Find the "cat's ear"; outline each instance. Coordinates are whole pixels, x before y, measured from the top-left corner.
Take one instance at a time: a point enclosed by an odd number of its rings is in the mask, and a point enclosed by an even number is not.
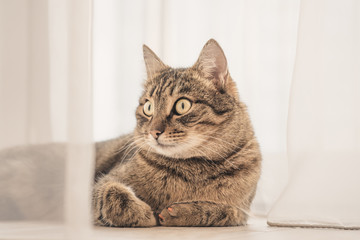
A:
[[[218,43],[214,39],[210,39],[205,45],[202,50],[198,59],[194,66],[196,68],[200,71],[203,77],[207,78],[212,81],[215,85],[217,89],[221,91],[225,89],[228,79],[228,74],[227,61],[223,51]]]
[[[143,51],[144,59],[146,67],[147,75],[148,79],[152,78],[154,75],[167,67],[160,59],[150,48],[145,45],[143,45]]]

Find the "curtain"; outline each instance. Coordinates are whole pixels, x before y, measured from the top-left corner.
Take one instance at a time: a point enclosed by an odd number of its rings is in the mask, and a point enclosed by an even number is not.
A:
[[[301,4],[296,61],[291,91],[291,96],[288,123],[288,150],[290,173],[289,184],[279,200],[272,209],[268,218],[269,223],[273,225],[292,226],[314,226],[344,228],[360,228],[360,177],[359,173],[360,163],[360,31],[360,2],[355,0],[320,0],[316,1],[302,0]]]
[[[0,166],[0,238],[69,239],[87,239],[90,231],[90,195],[93,172],[92,129],[92,100],[91,63],[91,1],[87,0],[56,1],[52,0],[0,0]]]
[[[316,208],[324,202],[321,197],[342,194],[347,198],[336,198],[336,202],[327,202],[326,207],[338,206],[338,215],[331,215],[334,219],[345,212],[344,219],[353,208],[351,224],[335,226],[356,227],[360,215],[355,203],[359,202],[358,178],[354,171],[358,169],[359,129],[358,97],[359,81],[359,5],[355,0],[339,1],[302,1],[297,50],[299,1],[271,0],[220,1],[130,0],[69,0],[65,1],[47,0],[1,0],[0,5],[0,235],[5,238],[64,239],[88,239],[91,233],[90,200],[94,156],[92,142],[111,138],[132,131],[135,126],[135,110],[145,74],[141,45],[146,43],[169,65],[175,67],[192,66],[204,44],[209,38],[215,38],[223,48],[228,60],[229,70],[238,87],[241,99],[247,104],[263,154],[263,169],[252,211],[266,216],[286,184],[289,175],[289,185],[269,215],[269,223],[286,225],[294,215],[289,209],[297,209],[298,213],[305,209],[312,209],[312,213],[330,213],[329,208]],[[299,193],[309,189],[314,193],[323,193],[314,206],[311,196],[305,201],[310,208],[298,207]],[[335,169],[341,169],[342,180],[330,183]],[[304,225],[304,218],[295,218],[297,225]],[[329,150],[336,150],[329,159],[325,153]],[[286,149],[288,149],[290,173],[288,169]],[[317,215],[308,215],[305,220],[314,219]],[[317,182],[309,181],[309,173]],[[336,184],[338,191],[330,189]],[[312,184],[314,188],[305,188]]]
[[[174,67],[189,67],[195,62],[202,47],[209,38],[215,38],[223,48],[228,61],[230,74],[237,84],[241,98],[247,105],[263,155],[263,169],[253,209],[254,213],[266,215],[287,182],[286,136],[286,126],[290,85],[295,55],[299,1],[275,0],[238,1],[204,0],[197,1],[185,0],[180,1],[170,0],[137,1],[121,0],[100,1],[94,1],[94,52],[93,65],[94,87],[94,135],[97,140],[108,139],[132,131],[135,126],[135,111],[141,91],[141,86],[146,76],[141,47],[144,43],[154,50],[165,63]]]

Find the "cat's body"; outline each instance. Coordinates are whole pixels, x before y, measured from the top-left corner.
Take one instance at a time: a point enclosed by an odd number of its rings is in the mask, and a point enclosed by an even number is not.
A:
[[[248,210],[255,194],[257,182],[260,176],[261,154],[244,104],[240,102],[235,84],[228,73],[226,59],[220,47],[214,40],[210,40],[203,49],[197,62],[193,67],[184,69],[174,69],[167,66],[148,48],[144,46],[144,55],[148,76],[145,86],[145,90],[139,102],[139,106],[136,112],[137,126],[134,133],[122,137],[97,144],[96,163],[96,180],[93,197],[94,219],[97,224],[111,226],[154,226],[158,224],[166,226],[227,226],[242,225],[246,223]]]

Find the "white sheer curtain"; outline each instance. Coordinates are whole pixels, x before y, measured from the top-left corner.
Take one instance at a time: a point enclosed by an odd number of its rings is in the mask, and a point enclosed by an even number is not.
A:
[[[288,148],[290,171],[289,184],[279,200],[270,213],[268,220],[272,225],[295,226],[315,226],[360,229],[360,94],[360,2],[356,0],[302,0],[301,6],[297,53],[291,93],[289,115]]]
[[[92,179],[93,154],[92,147],[92,99],[90,70],[91,64],[91,1],[85,0],[58,1],[54,0],[1,0],[0,5],[0,172],[0,238],[13,239],[31,238],[36,239],[87,239],[90,229],[90,190]]]
[[[263,171],[253,209],[255,213],[266,215],[287,182],[286,135],[288,100],[294,62],[300,0],[291,1],[283,0],[215,0],[183,1],[167,0],[107,0],[66,0],[1,0],[0,8],[0,238],[68,239],[88,239],[90,235],[90,197],[93,161],[92,140],[103,140],[132,131],[135,126],[135,109],[145,75],[141,46],[145,42],[168,64],[175,67],[192,65],[205,42],[214,37],[222,46],[228,59],[230,72],[238,86],[241,98],[248,106],[264,156]],[[334,219],[339,216],[354,216],[346,227],[359,226],[358,190],[359,118],[358,107],[359,71],[359,4],[356,0],[336,1],[317,1],[303,0],[302,4],[295,72],[291,96],[289,144],[291,183],[270,215],[270,222],[286,225],[292,217],[306,208],[297,208],[298,193],[308,190],[328,196],[340,194],[347,197],[327,202],[324,208],[316,208],[324,202],[319,196],[311,207],[313,215],[309,215],[313,223],[317,214],[329,213],[333,202],[338,206],[338,215],[329,216]],[[351,156],[340,160],[319,161],[329,149]],[[298,153],[311,153],[318,149],[319,143],[322,151],[316,151],[318,158],[300,158]],[[333,169],[342,171],[343,181],[334,181]],[[327,166],[317,171],[327,173],[319,176],[312,166],[316,162],[317,167]],[[308,172],[319,182],[308,188],[313,182],[309,181]],[[332,185],[339,186],[338,191],[332,191]],[[310,194],[306,203],[313,203]],[[312,141],[308,141],[308,135],[313,135]]]
[[[145,77],[145,72],[141,47],[144,42],[157,53],[163,61],[171,66],[178,67],[190,66],[195,62],[202,47],[208,39],[215,38],[223,48],[227,57],[230,72],[238,87],[241,99],[247,104],[264,157],[262,177],[254,204],[254,212],[265,214],[279,195],[287,180],[286,137],[286,126],[289,92],[295,54],[299,1],[275,0],[230,0],[226,1],[218,0],[181,1],[171,0],[164,1],[158,0],[149,1],[111,0],[106,1],[94,0],[94,60],[93,64],[94,84],[94,135],[97,140],[106,139],[130,132],[135,126],[135,110],[141,90],[141,84]]]

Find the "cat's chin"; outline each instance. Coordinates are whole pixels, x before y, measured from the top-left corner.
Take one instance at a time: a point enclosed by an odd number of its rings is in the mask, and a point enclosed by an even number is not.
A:
[[[166,157],[179,159],[186,158],[194,157],[192,152],[190,151],[190,147],[186,146],[185,146],[182,144],[173,145],[169,145],[158,143],[149,144],[152,150],[156,153],[162,155]]]
[[[167,140],[160,137],[157,141],[151,136],[149,135],[145,140],[146,144],[150,147],[151,151],[160,155],[171,158],[182,159],[195,157],[199,157],[199,151],[196,151],[199,145],[203,144],[202,143],[201,139],[190,138],[184,139],[178,142],[168,141]]]

